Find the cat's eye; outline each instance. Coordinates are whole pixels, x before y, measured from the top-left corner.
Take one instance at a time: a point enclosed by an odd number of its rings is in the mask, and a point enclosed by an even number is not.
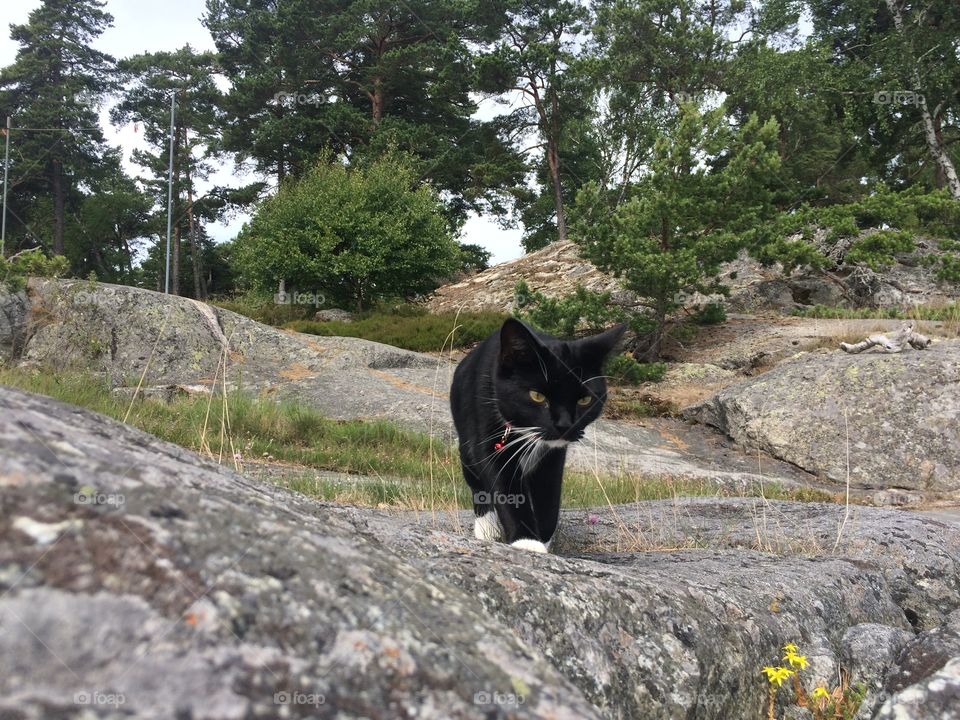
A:
[[[546,396],[542,393],[535,390],[530,390],[529,393],[530,398],[535,402],[540,403],[544,403],[546,400]]]
[[[580,406],[585,406],[589,405],[592,401],[592,396],[588,395],[582,397],[578,399],[577,404]]]

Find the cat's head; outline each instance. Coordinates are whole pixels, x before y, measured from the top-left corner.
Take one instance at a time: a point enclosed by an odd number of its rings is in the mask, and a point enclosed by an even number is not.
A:
[[[512,318],[505,321],[500,331],[500,345],[495,382],[497,403],[502,416],[516,427],[540,428],[539,437],[551,445],[560,445],[581,439],[585,428],[599,416],[607,396],[607,385],[602,373],[604,361],[621,339],[626,326],[619,325],[601,334],[574,341],[564,341],[535,332],[522,322]]]

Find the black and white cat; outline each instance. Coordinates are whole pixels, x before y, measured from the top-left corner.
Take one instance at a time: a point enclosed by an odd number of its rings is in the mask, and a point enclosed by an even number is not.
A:
[[[547,553],[558,523],[562,478],[568,444],[582,438],[587,425],[597,419],[607,398],[607,385],[600,369],[623,335],[623,324],[596,336],[574,341],[563,341],[534,330],[516,319],[507,319],[502,327],[470,352],[455,370],[450,396],[453,418],[457,430],[463,474],[473,493],[476,537],[482,539],[500,539],[522,549]]]

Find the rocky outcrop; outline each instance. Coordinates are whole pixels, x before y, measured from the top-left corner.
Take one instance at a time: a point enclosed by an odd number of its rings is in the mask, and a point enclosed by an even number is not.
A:
[[[960,341],[942,341],[925,350],[891,354],[872,352],[851,356],[835,350],[805,354],[752,379],[725,388],[685,413],[689,418],[716,427],[744,446],[758,448],[831,481],[844,482],[848,476],[853,488],[894,488],[955,495],[960,489]]]
[[[480,718],[517,711],[518,716],[598,717],[579,689],[456,586],[426,577],[382,542],[364,533],[348,518],[301,497],[258,486],[202,458],[120,425],[45,399],[4,391],[0,400],[0,508],[0,623],[4,650],[0,658],[0,716],[42,719],[108,715],[159,718],[391,717]]]
[[[22,352],[27,333],[27,321],[29,310],[29,304],[26,293],[22,291],[14,292],[5,292],[0,287],[0,362],[16,357]]]
[[[336,419],[388,419],[452,443],[454,436],[447,395],[455,365],[449,360],[355,338],[315,336],[279,330],[218,307],[142,289],[77,281],[35,280],[30,283],[29,304],[19,315],[27,329],[11,360],[29,366],[64,368],[106,375],[118,394],[169,399],[183,393],[214,392],[240,387],[249,392],[296,400]],[[766,464],[764,476],[755,473],[756,460],[727,450],[715,451],[713,434],[672,421],[646,427],[603,421],[592,425],[586,440],[571,451],[571,465],[580,469],[703,478],[740,486],[775,477],[787,484],[803,483],[807,478],[793,468],[772,461]]]
[[[514,288],[517,281],[524,279],[532,291],[539,291],[550,297],[562,296],[571,292],[577,283],[594,292],[609,292],[622,294],[621,285],[615,278],[600,271],[591,263],[580,256],[578,246],[571,241],[553,242],[545,247],[515,260],[500,264],[460,281],[442,286],[425,302],[431,312],[447,312],[491,310],[499,312],[509,312],[515,305]]]
[[[161,396],[170,392],[207,392],[224,386],[296,399],[338,419],[394,417],[419,430],[445,430],[446,392],[453,366],[437,358],[355,338],[320,337],[278,330],[227,310],[188,299],[137,288],[88,282],[34,279],[29,285],[28,334],[14,359],[23,364],[100,373],[109,378],[113,386]]]
[[[942,522],[896,511],[746,500],[686,499],[564,513],[556,555],[542,556],[472,539],[463,512],[412,516],[328,505],[251,481],[189,452],[97,415],[16,391],[0,390],[0,657],[0,715],[25,719],[91,716],[226,718],[278,717],[561,718],[743,718],[759,716],[767,695],[760,667],[778,659],[782,643],[796,641],[811,661],[804,682],[830,679],[866,637],[883,637],[894,648],[915,631],[949,626],[960,603],[960,534]],[[927,718],[921,705],[897,718]]]
[[[937,240],[918,238],[916,252],[899,256],[893,266],[878,274],[866,266],[844,264],[843,259],[852,241],[848,237],[837,245],[827,241],[828,233],[818,232],[815,244],[838,265],[832,272],[796,271],[787,277],[781,265],[764,266],[743,252],[738,258],[721,266],[718,279],[729,290],[729,296],[711,298],[724,302],[730,311],[748,313],[774,311],[789,312],[798,308],[818,305],[858,308],[896,307],[949,302],[958,299],[956,290],[939,283],[928,260],[940,254]],[[613,276],[600,271],[590,262],[580,256],[578,246],[572,241],[558,241],[518,259],[497,265],[460,281],[442,286],[425,303],[432,312],[480,311],[509,312],[515,304],[514,289],[517,280],[524,279],[531,289],[553,298],[568,295],[577,283],[595,292],[611,292],[615,300],[631,302],[632,297]],[[678,299],[685,306],[700,305],[712,299],[696,293]]]
[[[960,717],[960,612],[954,611],[943,625],[923,633],[904,650],[886,681],[887,698],[877,715],[878,720],[923,716],[940,720],[954,720]]]

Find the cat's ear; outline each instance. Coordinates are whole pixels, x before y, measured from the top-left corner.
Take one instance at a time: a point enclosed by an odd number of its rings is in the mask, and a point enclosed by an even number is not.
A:
[[[600,334],[585,338],[577,342],[579,354],[584,365],[590,367],[600,367],[608,356],[613,352],[620,342],[626,329],[626,324],[621,323]]]
[[[513,318],[508,318],[500,329],[500,345],[499,362],[502,367],[511,367],[531,365],[535,364],[539,353],[540,343],[531,330],[523,323]]]

